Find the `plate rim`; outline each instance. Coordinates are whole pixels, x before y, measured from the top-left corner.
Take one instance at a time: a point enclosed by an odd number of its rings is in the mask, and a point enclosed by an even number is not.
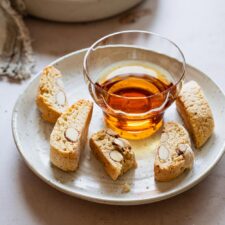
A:
[[[11,120],[11,126],[13,139],[19,153],[23,160],[30,170],[42,180],[49,185],[57,190],[69,195],[75,197],[97,203],[112,205],[138,205],[152,203],[164,200],[173,197],[182,193],[190,189],[202,181],[211,171],[221,159],[225,152],[225,142],[223,143],[222,150],[214,160],[207,170],[198,177],[196,178],[190,183],[183,187],[183,185],[177,189],[173,189],[157,197],[153,198],[146,198],[134,200],[133,199],[129,200],[123,199],[117,200],[119,199],[107,198],[95,197],[74,191],[70,191],[60,186],[59,184],[48,179],[32,166],[30,162],[25,157],[22,150],[23,148],[20,143],[19,135],[16,127],[17,117],[17,109],[19,105],[24,94],[28,88],[40,74],[41,72],[40,70],[27,84],[23,91],[19,95],[17,99],[13,108]],[[63,56],[55,60],[47,65],[54,65],[61,61],[66,59],[72,56],[81,54],[86,52],[89,48],[85,48],[70,53]],[[208,75],[196,68],[186,63],[186,66],[202,74],[204,74],[207,79],[214,83],[225,99],[225,95],[219,85],[211,79]]]

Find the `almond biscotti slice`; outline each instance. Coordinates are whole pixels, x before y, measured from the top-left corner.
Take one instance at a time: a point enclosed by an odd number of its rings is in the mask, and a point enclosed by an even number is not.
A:
[[[205,97],[203,92],[200,86],[194,81],[190,81],[184,85],[176,101],[177,109],[183,120],[188,130],[193,138],[194,143],[196,148],[202,147],[213,133],[214,126],[214,122],[213,115],[207,100]]]
[[[59,168],[65,171],[74,171],[77,169],[81,152],[85,145],[87,138],[88,131],[89,125],[91,119],[93,107],[93,102],[86,100],[79,100],[65,111],[58,119],[56,123],[50,136],[50,159],[52,163]]]
[[[173,179],[183,173],[185,169],[189,169],[192,168],[194,161],[194,155],[192,150],[190,146],[191,145],[190,140],[188,133],[185,128],[181,125],[175,122],[166,122],[160,140],[160,144],[157,150],[154,165],[154,169],[155,179],[158,181],[168,181]]]
[[[118,177],[125,173],[132,168],[135,168],[136,166],[135,154],[132,150],[131,146],[128,141],[119,137],[115,132],[110,129],[105,129],[107,130],[102,130],[92,135],[91,139],[90,140],[90,145],[91,149],[98,160],[102,162],[107,173],[113,180],[117,180]]]
[[[62,76],[59,70],[52,66],[48,66],[42,72],[39,84],[38,93],[36,99],[36,103],[41,113],[43,119],[51,123],[55,123],[58,118],[65,110],[68,106],[66,95],[63,88],[63,83],[61,79],[60,79]]]

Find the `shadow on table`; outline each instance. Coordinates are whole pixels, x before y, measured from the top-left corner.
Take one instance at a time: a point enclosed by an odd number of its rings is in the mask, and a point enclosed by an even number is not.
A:
[[[94,22],[82,23],[60,23],[47,21],[30,17],[26,21],[33,39],[33,44],[35,53],[57,57],[64,55],[73,51],[88,47],[98,39],[103,36],[110,33],[118,31],[130,29],[149,30],[157,12],[158,0],[148,0],[134,8],[117,16],[107,19]]]
[[[28,169],[22,161],[20,160],[18,169],[20,178],[21,192],[22,197],[28,206],[30,215],[31,213],[35,222],[32,224],[48,225],[67,224],[65,225],[76,224],[83,225],[94,224],[103,225],[118,224],[122,225],[131,224],[141,225],[146,224],[180,224],[184,225],[197,224],[210,224],[211,219],[222,213],[224,207],[219,207],[219,201],[223,205],[224,200],[220,198],[220,191],[223,187],[223,179],[218,179],[220,170],[218,167],[218,172],[214,171],[214,175],[209,176],[206,180],[192,189],[176,197],[160,202],[146,205],[134,206],[112,206],[97,204],[81,200],[67,195],[55,190],[43,182]],[[209,214],[208,216],[205,214],[206,210]],[[210,213],[213,213],[213,217],[210,217]]]

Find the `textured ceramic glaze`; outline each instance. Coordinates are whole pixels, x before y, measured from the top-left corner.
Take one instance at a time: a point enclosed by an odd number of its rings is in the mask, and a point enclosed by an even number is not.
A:
[[[74,196],[92,201],[110,204],[127,205],[148,203],[165,199],[178,194],[192,187],[207,175],[221,157],[224,151],[225,138],[224,133],[223,115],[225,110],[225,98],[223,94],[214,82],[201,72],[190,66],[187,65],[186,80],[195,80],[201,85],[212,108],[215,120],[215,131],[213,135],[201,151],[194,150],[196,158],[193,170],[186,172],[181,176],[173,181],[164,183],[159,183],[155,182],[153,174],[153,163],[155,151],[159,141],[159,133],[145,140],[131,142],[135,152],[138,164],[138,168],[127,173],[116,181],[112,181],[105,173],[101,165],[93,156],[90,151],[88,144],[82,154],[79,170],[74,173],[65,173],[54,167],[50,164],[49,157],[49,136],[53,126],[47,123],[43,122],[35,104],[35,97],[37,89],[39,76],[32,80],[25,91],[19,98],[15,106],[13,116],[13,131],[15,140],[18,148],[22,156],[30,168],[40,177],[46,182],[57,189]],[[61,58],[53,63],[57,68],[61,70],[64,76],[65,89],[69,98],[70,104],[78,99],[83,98],[91,99],[86,85],[83,79],[82,68],[82,63],[85,52],[85,49],[65,56]],[[95,104],[92,120],[90,125],[89,134],[91,134],[104,126],[100,109]],[[172,120],[182,122],[173,104],[166,112],[165,117],[166,121]],[[126,182],[130,185],[131,191],[127,193],[122,193],[123,187]]]

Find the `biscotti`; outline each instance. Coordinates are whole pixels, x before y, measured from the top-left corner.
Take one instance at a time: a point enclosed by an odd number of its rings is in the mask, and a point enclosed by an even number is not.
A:
[[[191,169],[194,161],[194,155],[192,150],[190,146],[191,145],[190,140],[188,133],[185,128],[181,125],[175,122],[167,122],[164,126],[163,132],[162,132],[160,140],[160,144],[157,150],[154,165],[154,173],[156,181],[168,181],[173,179],[183,173],[185,169]]]
[[[55,123],[58,118],[65,110],[68,106],[66,95],[63,88],[63,84],[61,79],[60,79],[62,76],[59,70],[52,66],[48,66],[42,72],[39,84],[38,93],[36,99],[36,103],[41,113],[43,119],[48,122],[53,123]]]
[[[131,146],[128,141],[119,137],[115,132],[110,129],[105,129],[107,130],[102,130],[92,135],[91,139],[90,140],[90,146],[92,151],[98,160],[103,163],[104,168],[107,173],[113,180],[117,180],[118,177],[125,173],[132,168],[135,168],[136,166],[135,154],[132,150]]]
[[[74,104],[65,111],[58,119],[54,127],[50,137],[50,157],[52,164],[61,169],[65,171],[75,171],[78,166],[81,152],[85,145],[87,138],[88,131],[89,125],[91,119],[93,107],[93,102],[86,100],[80,100]]]
[[[184,85],[176,101],[177,109],[183,120],[186,127],[190,133],[193,139],[196,148],[202,147],[213,133],[214,125],[214,121],[213,117],[212,112],[208,103],[200,86],[194,81],[190,81]]]

